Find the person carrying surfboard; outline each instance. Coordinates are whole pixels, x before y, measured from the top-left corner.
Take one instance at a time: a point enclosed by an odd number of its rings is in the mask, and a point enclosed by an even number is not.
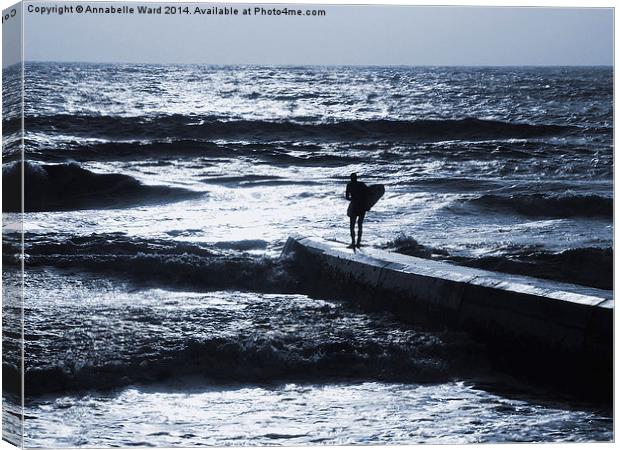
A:
[[[347,211],[347,215],[350,219],[350,223],[351,245],[347,248],[360,248],[361,242],[364,216],[365,218],[366,209],[367,187],[365,183],[358,181],[356,172],[350,175],[350,182],[347,183],[345,195],[346,199],[350,201]],[[357,219],[358,227],[357,241],[356,242],[355,229],[355,223]]]
[[[345,195],[346,199],[350,201],[347,211],[350,221],[351,244],[347,248],[361,248],[361,243],[363,226],[363,222],[365,217],[365,213],[371,209],[383,195],[385,191],[384,185],[380,184],[368,186],[365,183],[358,181],[357,173],[350,174],[350,182],[347,183]],[[355,234],[355,223],[357,219],[358,228],[357,241]]]

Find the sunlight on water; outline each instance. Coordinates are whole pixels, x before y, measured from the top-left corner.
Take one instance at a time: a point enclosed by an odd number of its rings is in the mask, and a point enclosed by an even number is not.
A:
[[[62,446],[107,446],[111,444],[160,446],[239,445],[360,444],[466,443],[537,442],[559,439],[569,441],[609,440],[613,436],[606,428],[612,419],[587,412],[566,410],[554,405],[534,404],[523,400],[504,398],[458,383],[424,386],[375,383],[340,383],[329,385],[307,385],[292,383],[265,387],[235,386],[206,389],[186,384],[129,388],[110,396],[91,394],[77,398],[69,397],[41,401],[28,408],[29,420],[27,445],[51,447]]]

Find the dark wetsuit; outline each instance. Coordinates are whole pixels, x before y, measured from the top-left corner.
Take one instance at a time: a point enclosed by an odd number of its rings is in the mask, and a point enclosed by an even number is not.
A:
[[[347,214],[350,218],[350,231],[352,243],[351,243],[350,248],[360,247],[363,229],[363,222],[366,210],[367,192],[367,187],[364,183],[357,181],[351,181],[347,184],[345,196],[350,202],[347,210]],[[355,238],[355,223],[357,219],[358,225],[358,229],[357,242]]]
[[[357,181],[350,181],[346,187],[346,198],[351,201],[347,210],[347,214],[350,218],[361,217],[363,221],[366,210],[366,195],[367,187],[365,183]]]

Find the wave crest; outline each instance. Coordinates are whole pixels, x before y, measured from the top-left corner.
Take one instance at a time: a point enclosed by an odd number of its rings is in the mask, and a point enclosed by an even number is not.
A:
[[[101,137],[123,139],[182,137],[186,139],[199,138],[203,139],[288,140],[341,140],[357,141],[365,139],[382,139],[391,138],[412,141],[436,141],[460,139],[470,139],[477,140],[555,136],[583,132],[579,127],[562,125],[515,123],[473,118],[453,119],[387,120],[354,120],[320,123],[306,123],[289,121],[237,120],[225,121],[215,117],[198,117],[179,115],[127,118],[108,116],[55,115],[27,117],[25,123],[29,131],[59,132],[78,135],[87,133],[91,137]]]
[[[480,197],[468,200],[471,205],[489,210],[506,211],[529,217],[557,217],[561,218],[580,217],[598,217],[611,219],[613,215],[613,198],[592,194],[582,194],[563,193],[550,195],[544,194],[524,194],[508,195],[486,194]]]
[[[54,164],[40,164],[32,162],[23,163],[24,212],[69,210],[122,207],[137,204],[177,201],[195,197],[203,194],[183,189],[164,186],[147,186],[130,176],[122,174],[102,174],[93,172],[83,168],[76,163]],[[22,189],[22,165],[19,161],[3,166],[3,210],[7,212],[21,212],[22,200],[20,193]]]

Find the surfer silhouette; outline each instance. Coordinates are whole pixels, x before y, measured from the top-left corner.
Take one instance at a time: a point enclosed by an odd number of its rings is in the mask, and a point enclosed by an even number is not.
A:
[[[345,195],[346,199],[350,201],[347,211],[350,221],[351,245],[347,248],[359,248],[361,245],[363,226],[365,215],[367,209],[366,205],[367,201],[367,188],[366,184],[357,180],[357,173],[353,173],[349,176],[351,181],[347,183]],[[358,224],[358,230],[357,239],[356,241],[355,228],[356,219]]]

